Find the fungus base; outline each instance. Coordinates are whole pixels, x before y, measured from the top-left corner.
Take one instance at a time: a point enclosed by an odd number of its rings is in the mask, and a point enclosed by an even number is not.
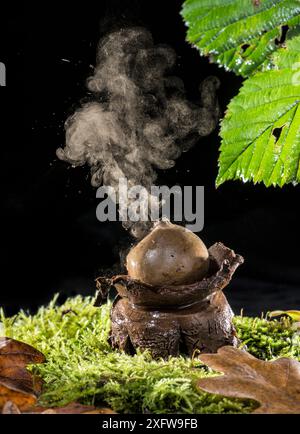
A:
[[[150,350],[154,358],[161,357],[176,356],[180,353],[185,353],[192,357],[196,349],[202,352],[216,352],[218,348],[227,345],[236,346],[238,342],[232,322],[233,313],[223,293],[219,292],[209,297],[206,301],[192,306],[176,310],[148,310],[130,303],[127,298],[118,298],[114,304],[111,314],[112,323],[111,342],[113,348],[119,348],[133,354],[135,348],[146,349]]]
[[[173,356],[183,353],[192,356],[196,350],[203,352],[215,352],[224,345],[238,346],[238,341],[234,327],[232,323],[233,313],[222,290],[228,285],[236,269],[243,261],[242,257],[220,243],[216,243],[209,249],[210,265],[208,276],[200,281],[189,285],[183,285],[155,287],[133,279],[128,275],[116,276],[112,279],[98,278],[99,293],[96,305],[101,303],[108,290],[112,286],[117,290],[118,295],[112,307],[111,314],[112,325],[110,337],[110,342],[113,348],[119,348],[131,354],[138,348],[150,351],[155,358]]]

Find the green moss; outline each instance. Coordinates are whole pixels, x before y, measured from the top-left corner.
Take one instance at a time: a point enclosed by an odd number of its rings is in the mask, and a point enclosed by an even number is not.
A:
[[[300,336],[299,329],[297,330],[292,322],[289,318],[283,318],[279,320],[268,320],[264,318],[252,318],[239,316],[235,316],[234,321],[239,336],[242,341],[247,347],[248,351],[255,356],[264,360],[269,360],[280,357],[291,357],[300,360]]]
[[[199,361],[181,357],[155,361],[146,353],[139,353],[133,357],[111,349],[107,342],[110,326],[110,303],[99,308],[93,307],[93,299],[89,297],[84,298],[80,296],[68,299],[62,306],[56,306],[56,298],[46,307],[42,307],[33,317],[22,311],[12,318],[6,318],[2,311],[1,318],[3,326],[2,334],[29,343],[44,353],[47,359],[45,364],[32,367],[45,381],[44,391],[40,400],[42,404],[48,406],[63,405],[75,400],[85,403],[110,405],[115,411],[127,413],[147,412],[156,413],[243,413],[251,411],[255,404],[244,400],[229,399],[201,392],[196,387],[196,379],[214,374],[202,365]],[[300,359],[300,338],[288,320],[282,321],[236,317],[235,322],[239,335],[247,345],[250,352],[256,356],[268,359],[283,355]]]

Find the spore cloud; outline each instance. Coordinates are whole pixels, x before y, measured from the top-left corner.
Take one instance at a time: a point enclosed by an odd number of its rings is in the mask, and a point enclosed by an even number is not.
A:
[[[216,93],[219,82],[216,77],[209,77],[200,84],[200,104],[194,104],[186,98],[184,85],[181,79],[170,74],[176,63],[176,52],[167,45],[154,45],[151,33],[143,28],[123,28],[107,35],[98,44],[97,63],[93,75],[88,78],[87,86],[94,99],[80,107],[66,122],[66,142],[64,147],[57,150],[57,157],[75,166],[88,165],[91,169],[91,183],[95,188],[103,184],[117,188],[120,178],[127,178],[128,186],[141,185],[149,190],[151,185],[155,184],[157,176],[156,169],[168,169],[174,166],[175,160],[197,142],[200,137],[210,134],[217,124],[219,114]],[[130,228],[133,235],[139,237],[136,223],[132,223]]]

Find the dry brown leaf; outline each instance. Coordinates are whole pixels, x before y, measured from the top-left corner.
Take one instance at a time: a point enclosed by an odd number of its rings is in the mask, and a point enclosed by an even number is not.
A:
[[[27,371],[26,366],[33,363],[43,363],[45,360],[44,355],[29,345],[9,338],[0,337],[0,409],[4,408],[5,404],[9,401],[15,404],[20,410],[24,410],[34,405],[41,391],[42,385],[41,380]]]
[[[73,402],[63,407],[50,408],[48,409],[43,411],[42,414],[111,414],[109,413],[114,414],[113,410],[112,410],[108,408],[97,408],[93,406],[85,405],[75,402]]]
[[[84,405],[76,402],[72,402],[67,405],[63,407],[57,407],[47,408],[39,406],[32,407],[26,411],[26,413],[35,414],[116,414],[112,409],[104,407],[96,407],[88,405]]]
[[[62,407],[47,408],[39,406],[35,406],[27,409],[22,414],[117,414],[112,409],[104,407],[97,407],[86,405],[81,404],[76,402],[72,402],[66,406]],[[22,413],[17,405],[14,402],[8,401],[3,405],[2,414],[20,414]]]
[[[117,414],[117,412],[114,412],[112,409],[103,407],[104,408],[94,408],[96,409],[91,411],[85,412],[83,413],[85,414]]]
[[[209,367],[225,374],[219,376],[200,379],[197,384],[202,389],[208,392],[234,398],[245,398],[252,399],[260,403],[260,407],[255,410],[254,413],[285,414],[296,414],[300,413],[300,363],[295,360],[287,358],[281,358],[274,361],[266,362],[258,359],[246,352],[236,348],[227,346],[219,349],[218,354],[204,354],[199,356],[201,361]]]
[[[50,412],[54,414],[80,414],[85,412],[86,411],[92,410],[96,407],[93,406],[85,405],[75,402],[73,402],[63,407],[55,407],[47,409],[43,409],[45,410],[41,412],[44,414],[50,414]]]

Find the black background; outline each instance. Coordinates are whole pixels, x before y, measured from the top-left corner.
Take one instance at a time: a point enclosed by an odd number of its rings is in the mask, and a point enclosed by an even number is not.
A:
[[[119,265],[119,251],[130,244],[130,238],[119,223],[98,223],[95,214],[97,203],[94,189],[90,186],[88,168],[73,169],[56,159],[55,150],[64,143],[64,122],[86,96],[85,80],[92,72],[98,39],[108,31],[121,25],[145,25],[152,33],[156,43],[169,43],[178,53],[178,62],[175,73],[184,79],[189,99],[197,99],[199,82],[208,75],[216,74],[222,82],[219,97],[223,112],[231,98],[236,95],[243,80],[211,64],[185,42],[185,27],[179,14],[182,1],[126,0],[99,0],[86,2],[41,2],[37,5],[13,6],[4,11],[1,5],[0,30],[0,61],[5,63],[7,68],[7,88],[0,88],[1,192],[1,274],[0,303],[8,313],[16,312],[20,307],[33,309],[49,300],[55,292],[61,292],[62,297],[78,293],[89,294],[94,293],[94,277]],[[220,240],[246,258],[244,263],[226,293],[236,312],[243,308],[246,314],[255,314],[277,308],[300,308],[300,282],[298,236],[300,187],[287,186],[281,189],[237,182],[227,183],[216,190],[214,184],[217,172],[218,149],[220,140],[216,131],[181,157],[175,168],[159,174],[159,184],[205,185],[205,226],[201,236],[208,246]]]

